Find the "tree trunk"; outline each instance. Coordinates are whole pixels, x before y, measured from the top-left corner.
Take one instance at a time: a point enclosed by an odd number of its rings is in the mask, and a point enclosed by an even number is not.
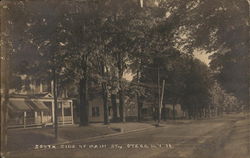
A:
[[[206,118],[210,118],[210,111],[209,107],[207,107],[206,112]]]
[[[175,120],[176,119],[175,110],[176,105],[178,101],[176,100],[178,99],[174,100],[173,107],[173,120]]]
[[[104,116],[104,123],[105,125],[109,124],[109,120],[108,105],[108,98],[107,100],[108,96],[107,83],[105,80],[103,83],[102,81],[102,88],[103,100]],[[101,73],[103,78],[105,78],[105,69],[104,64],[105,63],[101,62]]]
[[[195,119],[195,106],[193,104],[192,109],[192,119],[196,120]]]
[[[192,109],[188,109],[187,111],[188,113],[188,117],[191,121],[192,117]]]
[[[138,121],[140,122],[142,119],[142,109],[143,103],[139,95],[138,94],[137,99],[138,113]]]
[[[118,73],[119,87],[118,96],[119,94],[119,108],[120,120],[123,122],[125,122],[124,103],[124,95],[122,83],[123,72],[122,59],[120,51],[117,55],[118,64],[117,62],[118,69]]]
[[[167,105],[163,104],[163,115],[162,116],[164,121],[168,120],[167,119],[167,113],[166,106]]]
[[[58,104],[57,100],[58,98],[57,93],[58,95],[57,81],[57,77],[55,68],[53,68],[53,88],[54,104],[54,121],[55,135],[55,139],[59,138],[58,137],[58,115],[57,117],[58,111]]]
[[[117,111],[117,105],[116,98],[117,98],[116,94],[111,94],[112,109],[113,113],[112,120],[115,122],[117,122],[118,118]]]
[[[107,87],[106,83],[102,83],[103,102],[104,112],[104,123],[105,125],[109,124],[109,120],[108,116],[109,118],[108,107],[108,101],[107,103],[108,99],[107,101],[108,94],[107,91]]]
[[[211,118],[212,115],[210,114],[212,113],[211,110],[211,105],[209,105],[208,110],[208,118]]]
[[[206,114],[205,108],[206,107],[202,108],[202,118],[206,118],[205,112]]]
[[[142,118],[141,114],[142,110],[142,106],[143,102],[142,104],[142,99],[138,91],[137,94],[137,109],[138,115],[137,113],[138,116],[137,117],[139,122],[140,122]],[[137,71],[137,82],[139,85],[140,82],[140,65]]]
[[[202,119],[203,115],[203,108],[200,108],[200,119]]]
[[[177,103],[174,103],[173,106],[173,120],[177,119],[176,118],[175,113],[175,104]]]
[[[125,122],[125,118],[124,111],[125,113],[124,108],[124,96],[123,91],[121,88],[119,91],[119,108],[120,120],[123,122]]]
[[[89,122],[88,121],[88,113],[89,115],[88,110],[89,112],[88,107],[87,93],[88,89],[87,84],[87,79],[85,78],[81,78],[83,79],[80,79],[79,87],[80,93],[79,92],[80,98],[80,103],[79,107],[80,113],[79,111],[80,117],[80,126],[87,126]]]
[[[87,126],[89,123],[89,118],[88,120],[89,115],[89,111],[88,94],[88,56],[87,55],[83,56],[83,62],[82,67],[84,76],[80,79],[79,85],[80,105],[79,109],[80,111],[80,126]]]

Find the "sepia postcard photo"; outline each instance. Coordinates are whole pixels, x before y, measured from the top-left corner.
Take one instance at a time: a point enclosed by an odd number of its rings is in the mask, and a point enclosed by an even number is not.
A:
[[[0,0],[0,71],[0,92],[1,96],[0,105],[0,127],[1,141],[0,145],[1,158],[250,158],[250,152],[250,4],[250,0]]]

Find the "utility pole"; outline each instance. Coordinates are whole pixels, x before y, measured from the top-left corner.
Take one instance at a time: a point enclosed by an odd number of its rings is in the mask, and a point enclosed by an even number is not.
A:
[[[139,0],[140,6],[142,9],[143,7],[144,3],[143,5],[143,0]]]
[[[165,84],[165,80],[163,80],[162,88],[162,92],[161,93],[160,80],[160,70],[159,65],[158,63],[158,68],[157,72],[158,71],[157,75],[158,81],[158,86],[157,84],[158,90],[158,116],[157,114],[158,118],[158,122],[156,126],[159,126],[160,125],[161,115],[161,111],[163,99],[164,91]]]
[[[0,42],[1,46],[0,65],[0,95],[1,93],[0,100],[0,127],[0,133],[1,137],[0,148],[0,157],[4,158],[6,154],[7,150],[7,123],[8,115],[9,95],[9,57],[8,52],[9,50],[7,45],[8,41],[6,39],[6,35],[8,35],[7,22],[8,17],[7,12],[8,7],[6,2],[1,1],[0,4],[0,10],[1,16],[0,14],[1,26],[1,38]]]
[[[161,96],[159,95],[160,96],[160,100],[158,114],[158,122],[157,126],[161,125],[160,124],[161,116],[161,112],[163,101],[165,86],[165,80],[163,80],[162,87]]]

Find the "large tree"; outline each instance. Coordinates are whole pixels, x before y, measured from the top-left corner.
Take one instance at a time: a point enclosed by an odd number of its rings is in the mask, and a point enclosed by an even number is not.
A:
[[[211,57],[211,67],[214,71],[219,82],[227,91],[235,95],[246,103],[248,96],[248,85],[249,79],[248,68],[249,58],[245,58],[249,55],[249,4],[247,0],[210,0],[212,1],[202,0],[173,1],[164,1],[162,4],[163,7],[169,8],[170,16],[174,15],[178,15],[180,21],[180,25],[176,42],[183,49],[191,51],[198,48],[208,53],[214,54]]]
[[[19,32],[21,31],[14,28],[10,34],[12,38],[9,42],[12,44],[14,53],[11,59],[12,63],[12,75],[15,77],[19,77],[22,75],[26,75],[28,79],[41,81],[46,80],[53,80],[53,91],[55,107],[55,136],[57,139],[57,106],[58,84],[58,76],[61,71],[63,63],[59,61],[62,59],[60,55],[61,45],[61,39],[62,35],[60,22],[64,11],[63,5],[58,6],[56,1],[49,3],[49,4],[42,1],[40,2],[24,2],[10,3],[17,8],[16,10],[12,10],[13,18],[13,23],[18,26],[17,28],[22,28],[23,32]],[[24,17],[21,21],[18,19],[18,16]],[[48,12],[53,12],[53,14],[48,14]],[[18,42],[15,41],[18,39]]]
[[[197,59],[191,59],[193,58],[189,59],[189,67],[188,73],[185,80],[185,88],[182,101],[184,108],[188,112],[189,118],[195,118],[195,119],[201,116],[203,110],[208,108],[208,107],[211,103],[211,93],[210,93],[212,85],[213,85],[213,81],[211,77],[211,72],[208,67]]]

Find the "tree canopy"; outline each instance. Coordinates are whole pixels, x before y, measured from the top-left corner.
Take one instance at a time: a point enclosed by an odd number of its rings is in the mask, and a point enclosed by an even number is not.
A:
[[[86,111],[81,116],[82,124],[87,123],[87,117],[89,93],[94,88],[93,83],[102,88],[105,103],[111,94],[119,97],[119,111],[121,120],[124,120],[124,98],[128,87],[123,77],[126,71],[130,69],[134,76],[133,87],[140,103],[146,95],[160,95],[152,89],[147,89],[144,85],[153,87],[157,85],[157,71],[160,70],[160,80],[166,79],[166,97],[169,102],[183,102],[183,108],[189,110],[194,106],[202,108],[207,107],[210,102],[210,90],[212,82],[212,73],[227,92],[231,93],[246,102],[248,97],[249,74],[248,70],[249,56],[248,34],[249,28],[248,3],[244,0],[175,0],[147,1],[142,9],[137,0],[122,1],[122,0],[68,1],[44,1],[36,2],[27,1],[13,2],[9,4],[9,18],[14,27],[9,27],[9,36],[12,55],[12,76],[16,76],[13,83],[21,82],[20,75],[27,75],[37,79],[50,78],[53,68],[61,78],[60,84],[74,84],[78,88],[81,111]],[[211,54],[211,70],[205,65],[192,57],[193,50],[203,50]],[[114,106],[117,99],[114,99]]]

